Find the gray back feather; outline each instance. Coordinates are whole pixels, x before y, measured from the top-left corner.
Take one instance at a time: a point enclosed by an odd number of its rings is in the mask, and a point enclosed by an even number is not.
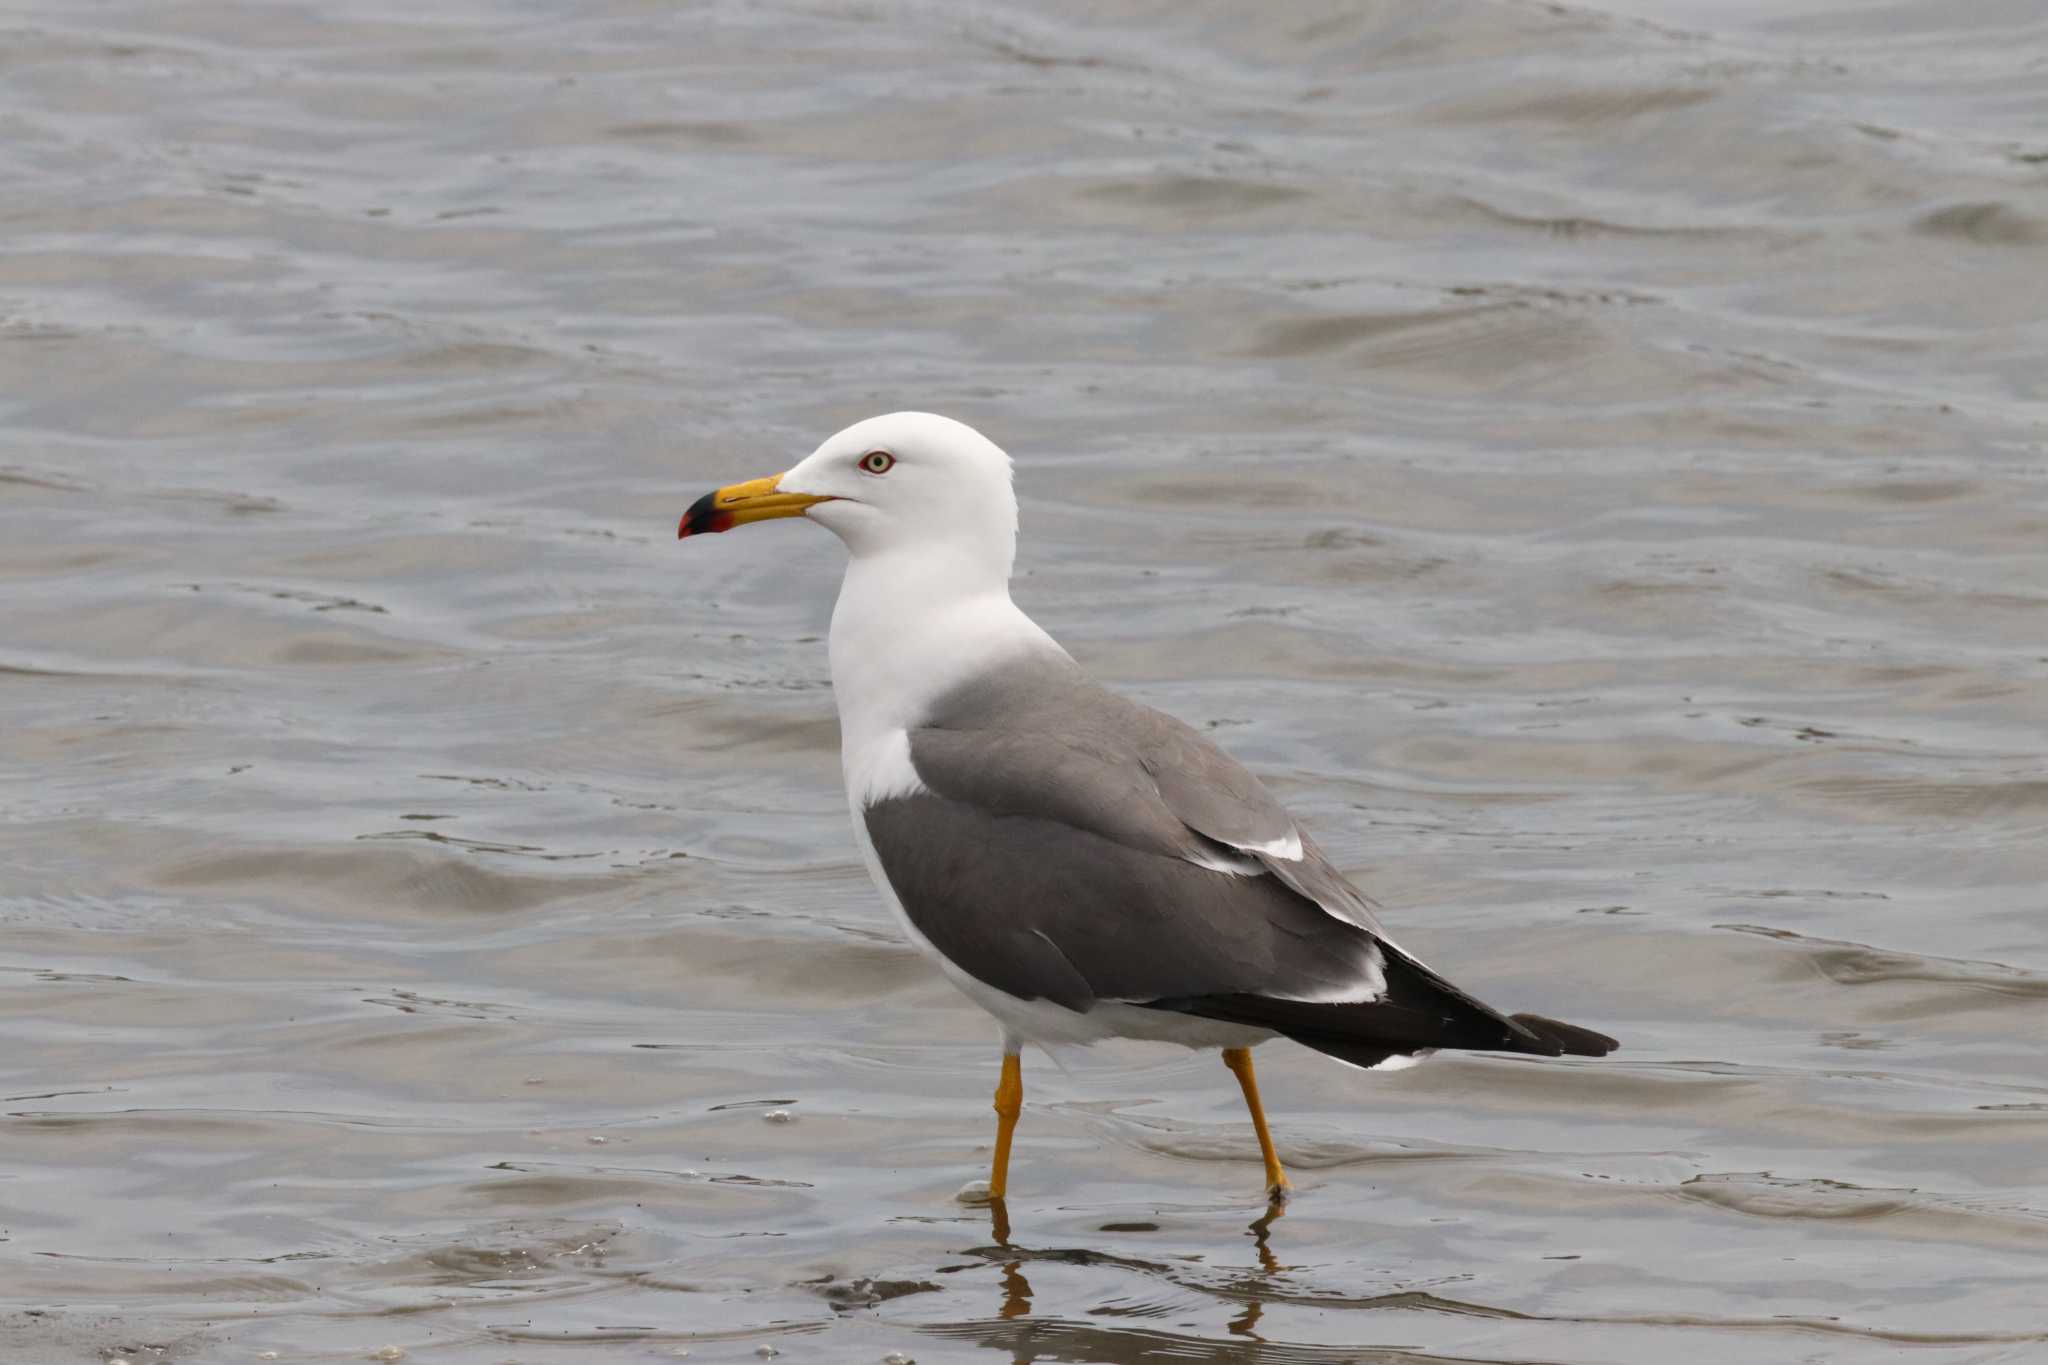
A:
[[[1253,776],[1186,725],[1099,687],[1062,655],[1009,664],[953,691],[910,736],[911,758],[928,792],[879,802],[862,814],[885,872],[914,925],[959,967],[1001,991],[1085,1010],[1095,1002],[1234,993],[1339,994],[1378,977],[1380,960],[1367,903],[1306,842],[1300,862],[1260,857],[1273,875],[1237,876],[1198,865],[1231,850],[1282,840],[1295,831],[1292,819]]]

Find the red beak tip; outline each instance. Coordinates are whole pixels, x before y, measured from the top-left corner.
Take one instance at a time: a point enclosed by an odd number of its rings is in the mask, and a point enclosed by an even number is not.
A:
[[[712,512],[708,514],[700,514],[699,509],[693,507],[679,522],[677,539],[681,539],[703,534],[722,532],[731,529],[734,523],[731,514],[726,512]]]

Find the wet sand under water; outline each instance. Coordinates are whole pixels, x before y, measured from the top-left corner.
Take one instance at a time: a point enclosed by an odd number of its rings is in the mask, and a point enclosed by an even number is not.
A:
[[[8,199],[0,275],[0,1360],[436,1362],[789,1361],[1416,1362],[2048,1360],[2048,750],[2047,23],[2036,6],[1410,5],[1101,7],[514,4],[300,8],[179,3],[17,6],[0,44]],[[782,469],[846,420],[914,404],[972,420],[1018,456],[1025,525],[1018,599],[1105,679],[1200,726],[1269,779],[1411,946],[1490,1001],[1601,1027],[1626,1049],[1597,1063],[1465,1056],[1367,1077],[1281,1043],[1260,1051],[1261,1081],[1300,1199],[1261,1227],[1257,1153],[1231,1079],[1212,1055],[1106,1046],[1061,1071],[1030,1055],[1006,1236],[953,1196],[988,1160],[994,1030],[893,934],[847,836],[823,641],[840,550],[798,524],[675,546],[674,519],[707,486]]]

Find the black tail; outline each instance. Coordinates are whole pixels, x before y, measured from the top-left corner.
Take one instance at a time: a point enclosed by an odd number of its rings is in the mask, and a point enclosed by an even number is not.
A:
[[[1151,1007],[1271,1029],[1299,1043],[1357,1066],[1372,1067],[1395,1057],[1436,1049],[1497,1051],[1544,1056],[1602,1056],[1615,1049],[1618,1041],[1595,1031],[1532,1014],[1502,1015],[1389,946],[1384,948],[1386,992],[1370,1003],[1312,1003],[1252,994],[1211,995],[1149,1002]]]
[[[1516,1023],[1556,1048],[1551,1055],[1604,1056],[1619,1047],[1617,1040],[1596,1031],[1529,1013],[1519,1013],[1509,1017]]]

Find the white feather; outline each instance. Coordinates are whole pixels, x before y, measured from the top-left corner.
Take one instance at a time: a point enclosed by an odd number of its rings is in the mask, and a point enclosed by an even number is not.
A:
[[[1266,875],[1265,867],[1253,860],[1244,858],[1231,858],[1202,849],[1198,849],[1185,855],[1187,861],[1205,869],[1230,875],[1248,877]]]
[[[1406,1070],[1418,1065],[1435,1054],[1436,1048],[1421,1048],[1412,1053],[1396,1053],[1370,1066],[1362,1066],[1339,1057],[1324,1054],[1330,1060],[1353,1069],[1372,1072],[1396,1072]]]
[[[917,795],[927,790],[913,763],[907,730],[897,729],[883,732],[858,747],[843,746],[842,763],[845,785],[856,815],[856,826],[863,825],[859,812],[882,801]]]
[[[1369,948],[1366,973],[1354,981],[1316,991],[1302,993],[1264,992],[1272,997],[1304,1003],[1333,1005],[1346,1004],[1367,1004],[1381,999],[1386,991],[1383,954],[1376,944]]]
[[[1303,845],[1298,831],[1290,830],[1289,834],[1277,839],[1257,844],[1234,844],[1233,846],[1247,852],[1286,861],[1300,861],[1304,855]]]

